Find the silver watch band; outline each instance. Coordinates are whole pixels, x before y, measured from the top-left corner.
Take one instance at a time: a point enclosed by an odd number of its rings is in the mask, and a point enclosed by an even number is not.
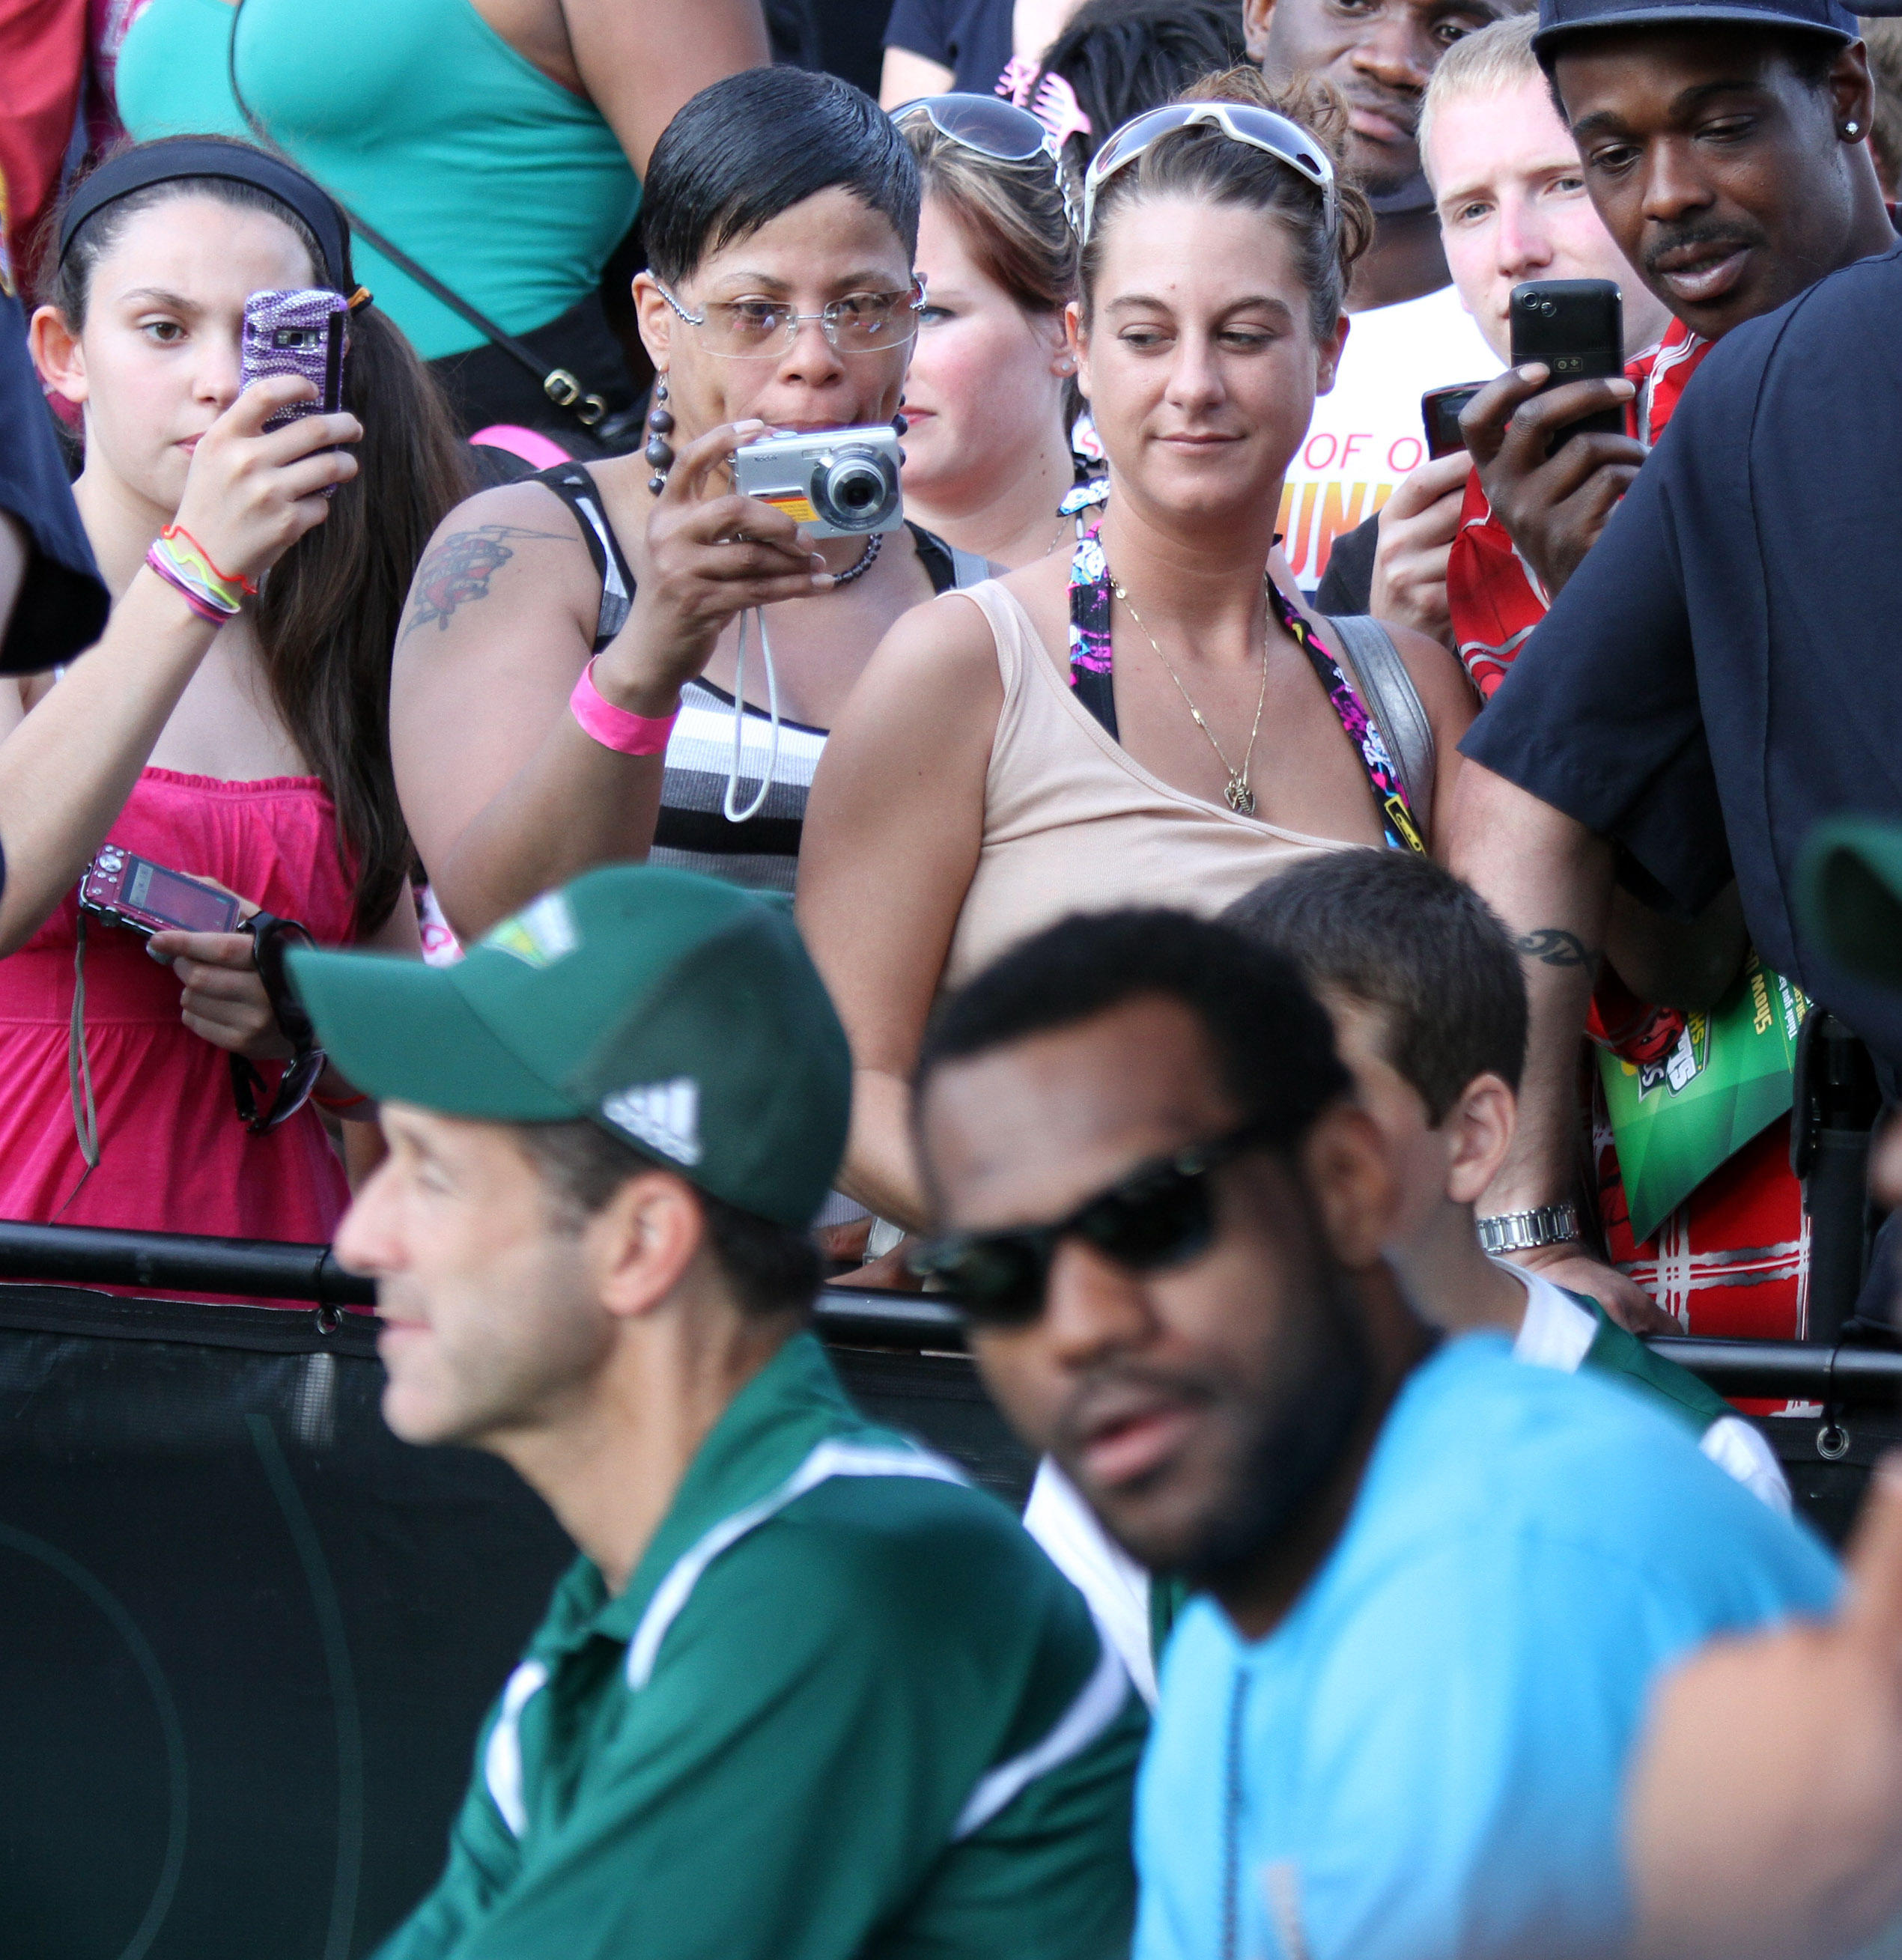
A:
[[[1476,1220],[1482,1249],[1493,1255],[1575,1241],[1580,1236],[1576,1207],[1569,1201],[1518,1212],[1483,1217]]]

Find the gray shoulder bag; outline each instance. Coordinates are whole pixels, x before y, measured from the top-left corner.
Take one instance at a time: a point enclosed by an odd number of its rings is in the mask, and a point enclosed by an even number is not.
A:
[[[1333,631],[1340,654],[1381,734],[1398,772],[1416,823],[1423,838],[1430,837],[1437,754],[1434,731],[1413,681],[1390,632],[1377,619],[1365,616],[1325,616],[1324,624]]]

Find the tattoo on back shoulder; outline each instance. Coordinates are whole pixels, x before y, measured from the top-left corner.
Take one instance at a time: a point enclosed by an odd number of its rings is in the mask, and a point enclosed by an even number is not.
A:
[[[1522,956],[1553,967],[1584,969],[1589,973],[1595,973],[1601,956],[1586,947],[1578,936],[1560,928],[1539,928],[1515,940],[1515,950]]]
[[[433,623],[444,631],[459,606],[486,598],[493,574],[516,555],[507,540],[543,540],[579,543],[575,535],[493,523],[451,533],[425,555],[413,583],[407,616],[398,636],[400,642],[419,627]]]

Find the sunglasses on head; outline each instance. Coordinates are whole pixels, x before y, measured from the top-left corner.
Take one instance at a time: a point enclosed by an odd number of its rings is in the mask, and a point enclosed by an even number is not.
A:
[[[1157,1271],[1190,1260],[1209,1248],[1215,1233],[1211,1171],[1239,1156],[1280,1141],[1279,1133],[1256,1122],[1147,1163],[1053,1223],[989,1232],[948,1234],[926,1242],[911,1258],[912,1270],[956,1296],[967,1318],[980,1326],[1002,1328],[1027,1326],[1042,1312],[1050,1266],[1060,1241],[1075,1237],[1114,1262],[1137,1273]]]
[[[913,99],[890,112],[892,122],[902,129],[906,121],[921,116],[947,139],[997,161],[1021,164],[1041,156],[1049,160],[1072,231],[1078,230],[1078,216],[1058,141],[1042,122],[1028,110],[994,97],[954,93]]]
[[[1179,129],[1200,126],[1213,126],[1231,140],[1260,150],[1295,171],[1321,192],[1325,220],[1330,231],[1337,220],[1333,165],[1314,137],[1299,125],[1273,111],[1241,103],[1200,102],[1168,104],[1138,116],[1111,134],[1092,159],[1085,179],[1082,236],[1087,240],[1091,234],[1097,196],[1106,180],[1134,161],[1161,138]]]

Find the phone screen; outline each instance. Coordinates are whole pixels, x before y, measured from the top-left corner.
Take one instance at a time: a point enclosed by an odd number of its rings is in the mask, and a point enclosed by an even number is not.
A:
[[[148,862],[140,861],[127,889],[126,898],[132,905],[166,918],[186,931],[223,931],[231,930],[233,906],[229,899],[193,881]]]

